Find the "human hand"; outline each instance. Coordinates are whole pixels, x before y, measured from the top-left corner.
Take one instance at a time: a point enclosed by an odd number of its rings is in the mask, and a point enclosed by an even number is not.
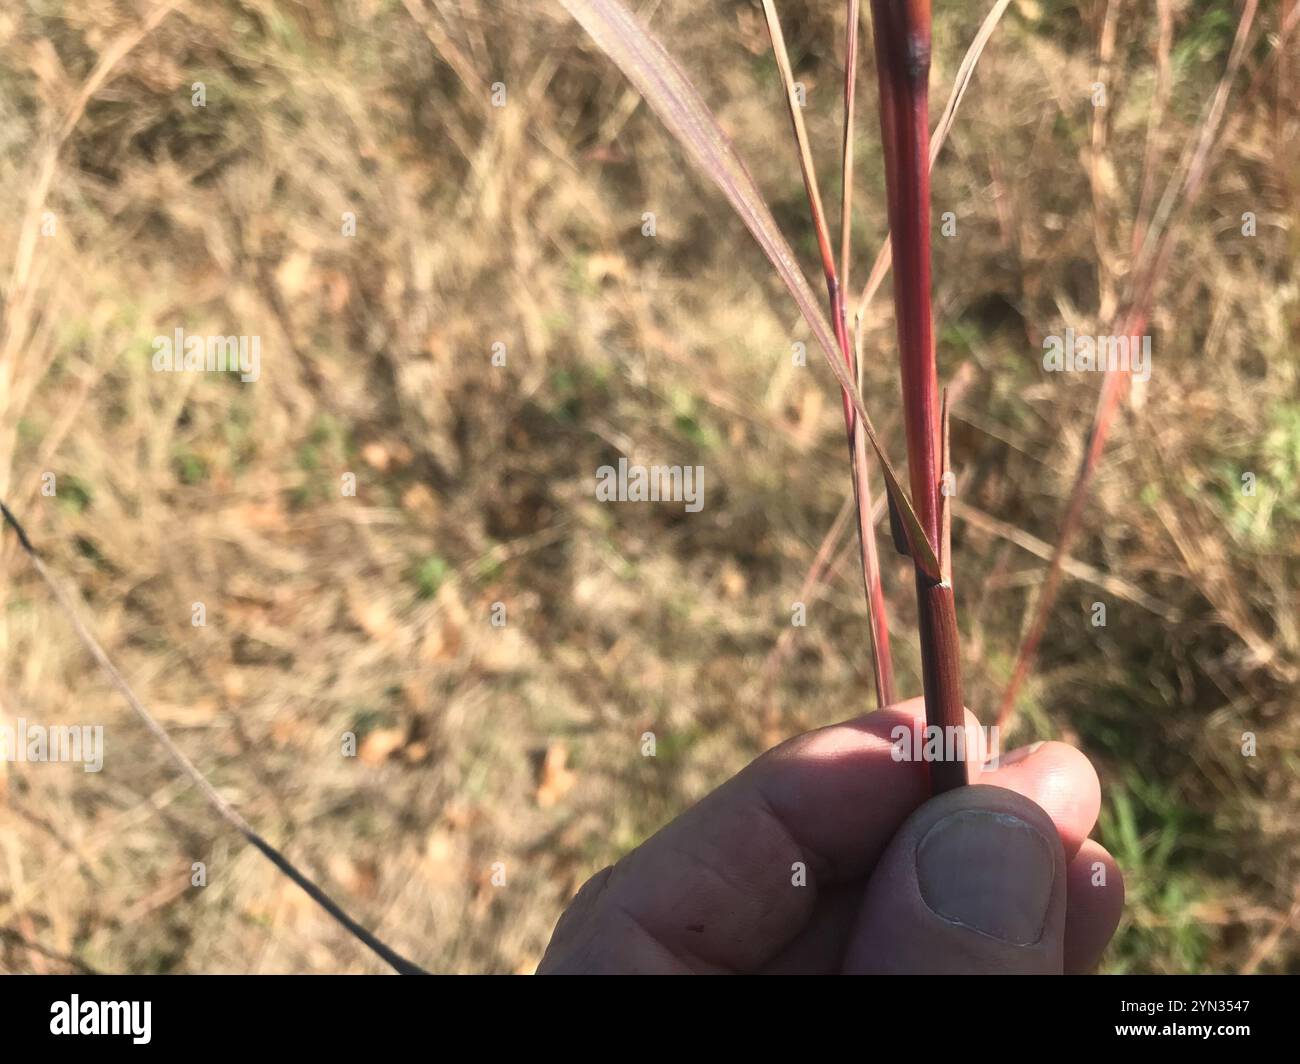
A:
[[[1100,809],[1097,774],[1081,752],[1060,742],[1037,744],[1007,754],[995,767],[971,757],[971,784],[929,800],[922,763],[892,758],[895,728],[925,726],[923,702],[919,698],[849,722],[798,736],[771,750],[620,860],[587,882],[560,918],[538,973],[846,973],[1051,974],[1084,972],[1094,968],[1118,924],[1124,899],[1123,877],[1105,848],[1088,838]],[[967,713],[968,735],[977,722]]]

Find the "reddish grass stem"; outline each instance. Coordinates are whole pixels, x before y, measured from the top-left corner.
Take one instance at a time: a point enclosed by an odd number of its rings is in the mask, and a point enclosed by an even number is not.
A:
[[[841,392],[857,514],[860,556],[871,638],[873,671],[878,706],[883,707],[896,701],[886,606],[871,516],[874,508],[869,478],[864,430],[846,389]],[[856,353],[848,335],[844,285],[837,269],[806,130],[794,89],[793,73],[773,0],[762,0],[775,58],[782,78],[825,279],[833,336],[849,377],[857,379]],[[845,116],[842,171],[844,189],[841,204],[841,269],[848,275],[851,224],[852,124],[854,109],[856,55],[857,0],[849,0],[844,100]]]
[[[880,97],[880,115],[894,271],[894,292],[912,505],[935,558],[943,555],[943,518],[940,502],[941,460],[939,395],[931,317],[931,288],[928,85],[931,41],[930,0],[871,0]],[[914,552],[923,682],[928,725],[946,729],[964,727],[959,638],[952,585],[938,566],[933,567]],[[966,766],[961,760],[931,764],[931,785],[936,794],[967,782]]]

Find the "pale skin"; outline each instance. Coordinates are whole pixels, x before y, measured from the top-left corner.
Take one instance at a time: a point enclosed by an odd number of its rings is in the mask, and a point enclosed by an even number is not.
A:
[[[923,765],[893,759],[895,728],[924,726],[923,702],[916,700],[796,737],[769,751],[582,888],[560,918],[538,973],[1001,973],[1054,974],[1092,971],[1114,933],[1123,908],[1123,879],[1112,857],[1090,836],[1101,804],[1098,777],[1083,753],[1054,741],[1004,754],[996,766],[971,766],[972,785],[930,799]]]

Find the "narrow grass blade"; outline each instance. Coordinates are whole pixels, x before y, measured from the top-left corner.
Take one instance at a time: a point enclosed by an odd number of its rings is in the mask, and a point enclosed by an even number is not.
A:
[[[760,245],[793,296],[840,385],[849,398],[880,461],[888,489],[905,524],[915,559],[938,577],[938,558],[876,433],[856,384],[845,366],[832,331],[789,246],[753,180],[702,99],[671,56],[619,0],[561,0],[568,11],[629,78],[661,120],[704,173],[715,182]]]
[[[778,16],[772,0],[763,0],[763,7],[775,58],[785,91],[787,106],[796,138],[802,175],[809,201],[812,218],[832,303],[836,301],[837,277],[829,230],[818,185],[811,149],[796,92],[792,69]],[[836,323],[832,319],[832,327],[836,332],[837,346],[843,349]]]

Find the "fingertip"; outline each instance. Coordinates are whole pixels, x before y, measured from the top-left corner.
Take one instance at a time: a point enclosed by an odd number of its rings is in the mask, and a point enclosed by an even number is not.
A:
[[[1095,840],[1086,839],[1067,868],[1067,910],[1064,960],[1066,974],[1085,974],[1096,969],[1122,918],[1125,899],[1125,886],[1122,872],[1112,855]]]
[[[1095,825],[1100,811],[1100,783],[1094,767],[1082,752],[1065,743],[1049,741],[1015,751],[983,766],[982,770],[972,781],[1006,788],[1028,797],[1044,809],[1056,824],[1068,858],[1073,858]]]

